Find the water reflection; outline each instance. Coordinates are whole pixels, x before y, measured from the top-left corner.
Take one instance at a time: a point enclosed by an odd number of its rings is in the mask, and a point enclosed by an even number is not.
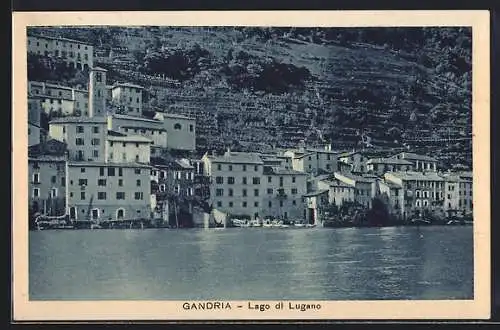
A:
[[[472,227],[431,227],[433,228],[313,229],[296,230],[268,229],[187,230],[148,230],[52,231],[30,232],[30,299],[155,299],[305,299],[347,300],[361,299],[472,299],[473,272]]]

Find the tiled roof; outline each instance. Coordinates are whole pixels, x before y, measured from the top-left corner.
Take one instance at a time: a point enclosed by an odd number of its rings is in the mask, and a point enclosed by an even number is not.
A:
[[[271,167],[266,166],[265,168],[264,166],[264,175],[302,175],[306,176],[307,175],[306,173],[290,169],[287,169],[279,167]]]
[[[125,134],[119,135],[113,134],[109,134],[109,130],[107,138],[109,141],[128,142],[135,142],[148,143],[152,143],[153,141],[145,137],[138,135],[123,135]]]
[[[49,124],[53,124],[72,123],[90,123],[103,124],[107,123],[107,119],[104,117],[83,117],[85,116],[77,117],[72,116],[70,117],[62,117],[54,119],[49,122]]]
[[[28,161],[33,161],[50,162],[64,162],[66,159],[66,157],[61,155],[48,155],[44,154],[42,155],[34,156],[30,156],[28,157]]]
[[[249,154],[245,154],[241,153],[243,154],[235,154],[219,156],[208,156],[208,157],[212,162],[217,163],[228,163],[249,164],[263,164],[262,160],[258,155],[250,153]]]
[[[78,43],[86,45],[92,46],[92,44],[78,40],[71,39],[67,38],[59,37],[54,37],[42,35],[29,34],[28,37],[33,37],[46,39],[51,40],[57,40],[69,42]]]
[[[150,168],[152,167],[148,164],[139,163],[133,162],[122,163],[114,162],[109,162],[85,161],[69,161],[68,165],[72,167],[87,167],[85,166],[92,167],[117,167],[138,168]]]
[[[435,172],[422,172],[409,171],[405,172],[389,172],[385,174],[389,174],[406,181],[410,181],[417,180],[423,181],[427,180],[434,181],[443,181],[444,179]]]
[[[330,190],[326,189],[322,189],[324,190],[319,190],[307,193],[302,196],[305,197],[311,197],[320,195],[324,193],[326,193]]]
[[[413,163],[409,161],[403,159],[389,158],[374,158],[367,161],[367,164],[382,164],[401,165],[413,165]]]
[[[374,182],[376,179],[377,178],[372,176],[368,177],[353,174],[351,173],[335,172],[335,176],[336,178],[338,174],[339,175],[355,181],[364,182]]]
[[[399,155],[401,155],[403,159],[417,160],[426,161],[436,162],[437,160],[434,158],[426,155],[422,155],[413,153],[405,152],[401,152],[391,157],[394,158]]]
[[[144,87],[142,86],[130,83],[117,83],[113,85],[112,88],[125,87],[133,88],[144,89]]]

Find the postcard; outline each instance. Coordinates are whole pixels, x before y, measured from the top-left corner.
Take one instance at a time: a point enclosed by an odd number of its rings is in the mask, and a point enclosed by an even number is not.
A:
[[[12,293],[14,321],[195,320],[323,320],[486,319],[490,317],[490,170],[489,11],[187,11],[183,12],[13,12],[13,144]]]

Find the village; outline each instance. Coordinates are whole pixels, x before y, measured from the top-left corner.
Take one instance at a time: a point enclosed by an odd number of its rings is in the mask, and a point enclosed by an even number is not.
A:
[[[353,128],[341,127],[344,133],[361,139],[361,143],[348,145],[320,139],[311,143],[305,139],[310,126],[300,113],[286,118],[287,132],[278,135],[275,140],[288,142],[263,150],[258,132],[275,118],[265,116],[257,109],[280,103],[274,96],[256,97],[254,104],[240,104],[245,110],[245,127],[239,121],[221,128],[214,113],[190,111],[189,107],[172,106],[167,109],[148,109],[145,117],[144,87],[128,81],[107,84],[107,69],[94,65],[94,45],[71,39],[29,35],[27,52],[42,56],[63,58],[67,65],[88,75],[88,87],[66,86],[43,81],[28,81],[28,117],[29,212],[31,228],[136,228],[155,227],[178,228],[201,227],[305,227],[463,224],[472,223],[473,201],[473,177],[470,169],[443,168],[440,164],[439,154],[430,149],[426,154],[412,150],[411,146],[375,147]],[[227,148],[221,152],[222,140],[231,138],[223,134],[237,129],[240,133],[239,141],[247,141],[238,148]],[[221,132],[218,141],[206,139],[200,149],[198,134],[208,135],[214,131]],[[417,136],[411,138],[418,143],[442,143],[439,139],[428,141]],[[42,122],[42,113],[55,114],[45,126]],[[213,93],[231,96],[221,85]],[[184,99],[181,90],[173,99]],[[217,116],[232,115],[221,110]]]

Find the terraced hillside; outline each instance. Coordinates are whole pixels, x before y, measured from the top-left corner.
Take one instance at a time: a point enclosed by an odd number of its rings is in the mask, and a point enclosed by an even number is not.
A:
[[[365,29],[225,28],[176,28],[150,27],[140,29],[128,28],[87,29],[83,28],[37,29],[33,32],[67,37],[93,43],[96,48],[96,64],[109,70],[109,81],[129,81],[146,86],[145,99],[150,110],[184,113],[198,117],[198,146],[200,150],[230,148],[250,150],[293,146],[301,140],[311,143],[330,142],[339,149],[359,147],[410,147],[416,150],[429,148],[429,141],[440,141],[438,154],[446,164],[459,163],[471,165],[471,31],[465,28],[409,29]]]

